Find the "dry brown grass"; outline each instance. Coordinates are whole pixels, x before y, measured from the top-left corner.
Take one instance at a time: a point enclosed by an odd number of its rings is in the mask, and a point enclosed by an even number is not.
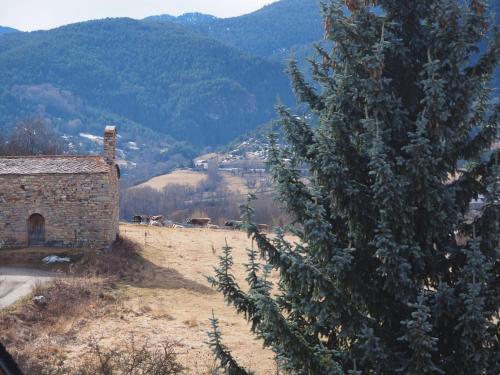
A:
[[[177,344],[167,341],[152,346],[147,339],[139,343],[132,335],[129,339],[123,340],[116,346],[110,347],[99,339],[91,338],[81,353],[79,362],[74,364],[67,364],[61,351],[37,347],[30,352],[30,356],[24,354],[21,359],[25,374],[42,375],[172,375],[181,374],[185,368],[178,362],[176,351]]]
[[[58,278],[45,285],[37,284],[33,289],[33,296],[39,296],[43,295],[46,299],[48,303],[44,306],[37,306],[28,299],[10,309],[0,311],[0,338],[8,342],[19,344],[23,343],[23,333],[25,332],[27,337],[32,337],[31,328],[36,326],[40,329],[47,327],[53,327],[59,323],[61,319],[77,316],[83,308],[88,308],[99,299],[107,299],[111,296],[105,295],[106,289],[102,280],[97,278]],[[24,328],[27,328],[26,333]]]
[[[168,174],[160,176],[155,177],[137,186],[137,188],[149,187],[153,189],[160,190],[167,186],[172,185],[187,185],[191,187],[198,187],[201,183],[207,179],[207,175],[202,172],[193,171],[189,170],[177,170]]]
[[[168,186],[175,185],[186,185],[195,188],[205,181],[207,180],[207,174],[199,171],[183,170],[177,170],[165,175],[155,177],[133,188],[138,188],[149,187],[159,191]],[[229,172],[219,172],[222,179],[220,184],[234,193],[246,194],[249,190],[246,183],[246,179],[240,176],[233,175]]]
[[[33,268],[51,271],[60,271],[63,273],[81,276],[108,276],[125,277],[140,271],[141,261],[140,252],[141,250],[140,245],[128,239],[119,238],[111,250],[79,249],[43,248],[12,249],[4,250],[0,250],[0,264],[4,267]],[[69,257],[72,263],[63,263],[45,264],[42,259],[49,255],[57,255],[61,257]]]
[[[222,179],[222,184],[230,190],[231,192],[241,194],[246,194],[250,191],[249,190],[247,186],[245,178],[244,178],[240,176],[233,175],[229,172],[223,172],[221,173]]]
[[[114,280],[133,280],[136,278],[141,278],[141,273],[145,265],[145,261],[141,255],[141,247],[138,243],[127,238],[120,237],[110,250],[87,250],[79,257],[77,261],[70,266],[69,272],[74,275],[96,277],[104,277]]]
[[[26,374],[39,374],[33,367],[35,363],[52,363],[43,374],[50,374],[58,368],[54,361],[60,361],[63,368],[65,353],[60,344],[78,340],[78,334],[81,327],[97,317],[108,315],[114,310],[112,306],[124,297],[116,284],[122,280],[132,280],[139,275],[144,263],[139,253],[139,246],[131,241],[122,239],[109,251],[101,251],[89,250],[70,253],[77,262],[65,267],[66,274],[49,283],[35,285],[32,291],[32,296],[44,296],[47,303],[43,307],[33,303],[30,296],[8,309],[0,311],[0,340],[6,344],[23,367],[27,368]],[[20,251],[27,257],[21,264],[35,266],[40,263],[40,256],[57,253],[62,254],[52,249]],[[11,262],[12,267],[19,263]]]
[[[234,247],[235,275],[240,285],[245,285],[245,275],[243,264],[247,262],[246,248],[252,245],[244,232],[236,231],[197,229],[175,229],[122,225],[121,230],[124,240],[116,251],[87,253],[70,270],[76,279],[64,279],[55,283],[56,290],[44,289],[43,293],[50,296],[48,312],[38,311],[29,300],[6,312],[0,313],[0,340],[5,336],[10,349],[18,359],[33,358],[40,362],[56,361],[64,368],[78,367],[83,361],[82,354],[88,350],[88,342],[94,337],[101,337],[101,346],[107,350],[120,347],[124,337],[132,335],[140,342],[148,341],[151,346],[156,347],[165,342],[177,342],[176,351],[179,362],[187,367],[184,373],[198,375],[215,374],[213,357],[207,343],[207,332],[212,308],[219,319],[224,341],[243,366],[254,369],[257,374],[270,374],[277,373],[273,353],[262,348],[261,342],[254,339],[244,319],[224,303],[223,297],[212,290],[206,279],[206,275],[211,275],[225,241]],[[65,312],[63,299],[69,299],[72,306]],[[144,247],[144,231],[148,231],[147,242]],[[79,285],[81,279],[88,280]],[[89,285],[91,279],[95,284]],[[271,279],[276,280],[275,274]]]
[[[191,317],[190,319],[184,321],[183,323],[190,328],[194,328],[199,326],[197,319],[195,317]]]
[[[70,278],[57,278],[53,282],[43,285],[38,285],[33,288],[33,295],[43,295],[47,302],[45,306],[39,306],[27,299],[23,303],[19,303],[10,309],[0,311],[0,341],[4,342],[10,349],[13,355],[20,363],[21,369],[26,365],[28,359],[40,362],[44,361],[43,356],[58,357],[60,346],[57,344],[74,338],[83,319],[88,318],[93,315],[105,314],[105,308],[116,301],[118,292],[110,288],[101,278],[80,277]],[[33,352],[38,346],[45,347],[45,351],[39,353]]]
[[[73,260],[77,261],[83,257],[84,253],[84,249],[71,249],[73,250],[49,248],[30,248],[26,249],[6,249],[0,250],[0,265],[4,267],[34,268],[43,270],[69,272],[70,265],[63,263],[47,265],[41,260],[48,255],[57,255],[63,257],[70,256]]]
[[[178,229],[147,227],[135,225],[121,225],[122,236],[144,244],[144,231],[148,232],[146,245],[141,253],[146,263],[143,273],[143,281],[126,283],[124,292],[127,297],[122,303],[120,314],[124,319],[108,318],[100,319],[93,324],[86,327],[81,333],[82,338],[94,336],[98,332],[106,332],[105,337],[111,342],[123,332],[131,332],[138,337],[142,335],[148,335],[152,341],[165,339],[179,341],[183,346],[178,357],[188,369],[187,374],[196,374],[213,364],[213,358],[210,350],[206,344],[209,327],[209,319],[213,308],[220,322],[225,342],[242,365],[254,369],[257,374],[274,374],[276,370],[273,352],[262,348],[262,343],[252,335],[243,317],[237,315],[233,309],[225,304],[222,296],[213,291],[205,277],[212,274],[226,239],[230,245],[234,247],[235,275],[240,285],[245,286],[245,273],[243,265],[248,261],[246,251],[252,244],[244,232],[227,230],[189,229]],[[79,346],[75,345],[67,348],[71,352],[78,350]],[[276,274],[271,279],[276,280]]]

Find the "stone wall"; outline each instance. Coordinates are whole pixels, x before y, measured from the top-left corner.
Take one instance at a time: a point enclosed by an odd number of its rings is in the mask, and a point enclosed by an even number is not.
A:
[[[112,165],[109,173],[81,174],[15,175],[0,175],[0,248],[28,246],[28,219],[33,214],[41,214],[45,220],[45,240],[46,246],[62,247],[106,247],[113,243],[119,232],[118,176],[116,166]]]

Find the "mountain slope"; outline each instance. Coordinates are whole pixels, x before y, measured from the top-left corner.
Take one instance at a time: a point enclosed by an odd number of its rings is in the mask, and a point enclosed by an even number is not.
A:
[[[164,22],[175,22],[189,26],[200,33],[252,54],[265,57],[270,57],[281,60],[290,56],[290,52],[302,49],[310,44],[321,40],[323,35],[322,22],[318,0],[281,0],[249,14],[233,18],[221,19],[206,15],[194,13],[176,17],[166,15],[145,18],[149,21]]]
[[[86,123],[105,118],[119,118],[201,146],[222,144],[273,117],[275,100],[279,95],[286,101],[290,100],[290,85],[281,65],[248,55],[216,41],[191,32],[181,25],[149,23],[128,19],[107,19],[75,24],[48,31],[4,35],[0,40],[0,121],[5,122],[35,111],[40,111],[53,117]]]
[[[0,35],[2,34],[6,34],[11,33],[18,32],[20,31],[13,28],[8,27],[0,26]]]
[[[209,24],[220,19],[214,16],[201,13],[194,12],[192,13],[186,13],[176,17],[168,14],[164,15],[151,16],[144,19],[145,21],[168,22],[179,23],[177,24],[199,26]]]
[[[323,37],[322,18],[318,0],[280,0],[252,13],[238,17],[222,19],[207,15],[196,13],[192,13],[176,17],[166,15],[149,17],[144,20],[151,22],[172,22],[184,25],[200,33],[232,46],[253,54],[274,59],[281,62],[291,57],[297,59],[302,70],[308,72],[308,65],[304,60],[314,54],[312,44],[321,41]],[[500,25],[500,0],[490,0],[490,13],[495,15],[494,22]],[[498,69],[492,83],[493,87],[500,87],[500,69]]]

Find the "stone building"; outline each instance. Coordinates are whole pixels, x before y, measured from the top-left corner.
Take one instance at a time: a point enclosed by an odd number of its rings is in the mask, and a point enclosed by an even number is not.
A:
[[[116,132],[115,127],[109,126],[105,128],[103,156],[50,156],[0,157],[0,248],[11,248],[33,246],[68,247],[107,247],[114,242],[119,232],[119,204],[118,181],[121,172],[115,162]]]

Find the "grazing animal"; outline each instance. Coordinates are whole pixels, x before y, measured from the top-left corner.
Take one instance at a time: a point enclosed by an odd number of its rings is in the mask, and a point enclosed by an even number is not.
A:
[[[156,221],[162,223],[165,221],[164,217],[163,215],[160,215],[156,216],[151,216],[151,221]]]
[[[194,226],[206,227],[207,226],[211,223],[211,219],[209,218],[191,218],[187,223]]]
[[[136,224],[143,224],[148,225],[150,222],[150,217],[146,215],[135,215],[133,218],[133,223]]]
[[[227,227],[234,229],[241,229],[243,226],[243,221],[229,220],[230,221],[226,221],[224,225]]]

